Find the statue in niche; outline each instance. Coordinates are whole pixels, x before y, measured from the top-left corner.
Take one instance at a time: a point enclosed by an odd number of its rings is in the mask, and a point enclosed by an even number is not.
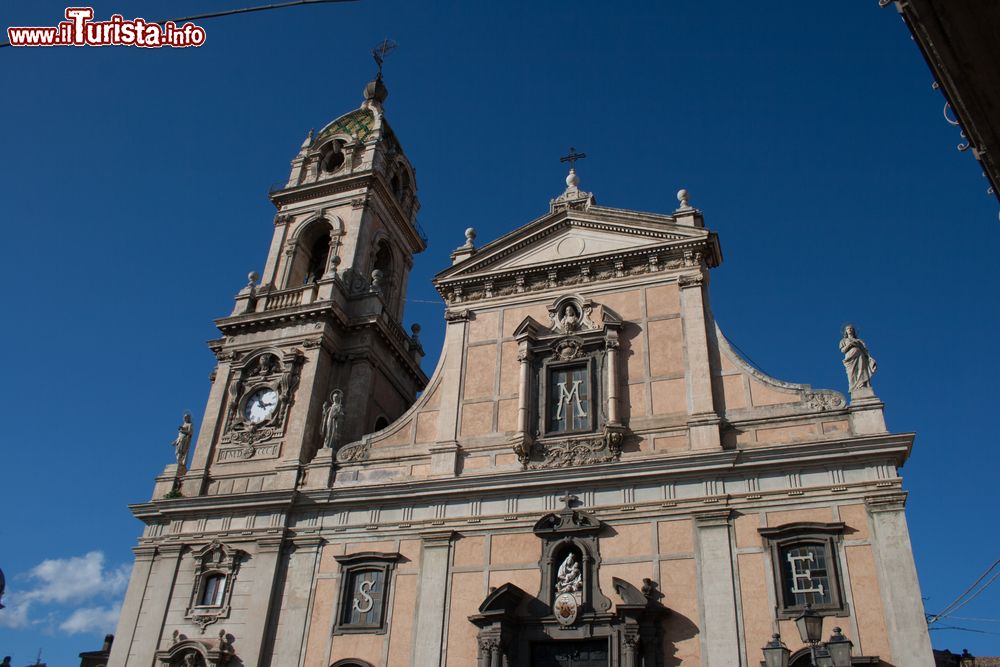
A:
[[[269,375],[275,372],[275,367],[277,360],[274,355],[268,354],[263,354],[258,361],[258,367],[256,371],[256,375],[264,376]]]
[[[185,413],[182,423],[178,428],[178,433],[172,444],[174,448],[176,457],[177,465],[183,467],[185,466],[187,455],[192,437],[193,431],[193,425],[190,413]]]
[[[576,331],[580,326],[580,316],[575,306],[571,304],[567,304],[563,309],[562,318],[560,322],[560,328],[563,333],[570,333]]]
[[[323,405],[322,422],[322,430],[323,448],[335,448],[339,443],[341,438],[343,423],[345,417],[342,403],[343,397],[343,393],[339,390],[334,390],[330,396],[330,400]]]
[[[570,593],[582,590],[582,574],[579,563],[577,562],[575,554],[571,551],[563,561],[559,567],[557,574],[556,591],[559,593]]]
[[[864,342],[857,337],[855,327],[851,324],[846,324],[843,329],[843,336],[839,344],[840,351],[845,355],[843,361],[848,378],[851,392],[871,386],[871,378],[877,367],[875,360],[870,354]]]

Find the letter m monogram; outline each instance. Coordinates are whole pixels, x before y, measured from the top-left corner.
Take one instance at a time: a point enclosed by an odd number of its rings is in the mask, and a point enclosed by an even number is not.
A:
[[[559,393],[559,401],[556,416],[557,421],[563,418],[563,410],[564,406],[569,407],[572,411],[575,401],[575,406],[576,414],[570,416],[583,417],[587,416],[582,405],[579,391],[582,380],[577,379],[572,382],[572,389],[568,390],[566,384],[565,380],[558,383]]]

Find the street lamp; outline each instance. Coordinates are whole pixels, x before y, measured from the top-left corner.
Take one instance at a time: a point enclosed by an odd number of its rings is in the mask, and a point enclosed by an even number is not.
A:
[[[817,667],[836,667],[828,650],[822,647],[817,647],[813,649],[813,664]]]
[[[782,642],[779,634],[775,633],[769,643],[762,649],[764,656],[766,667],[788,667],[790,651]]]
[[[801,614],[795,618],[795,623],[799,632],[801,640],[805,643],[814,646],[820,642],[822,634],[823,617],[812,610],[811,604],[806,604]]]
[[[801,614],[794,619],[802,641],[810,647],[811,664],[815,667],[852,667],[851,652],[853,644],[849,639],[842,634],[841,628],[836,627],[832,636],[825,644],[821,642],[824,617],[813,611],[810,604],[806,604]],[[970,663],[968,667],[974,667],[974,663]],[[964,662],[961,667],[966,667]]]
[[[850,667],[851,663],[851,655],[853,644],[846,636],[844,636],[840,627],[834,627],[833,634],[826,643],[826,647],[830,654],[833,662],[834,667]]]

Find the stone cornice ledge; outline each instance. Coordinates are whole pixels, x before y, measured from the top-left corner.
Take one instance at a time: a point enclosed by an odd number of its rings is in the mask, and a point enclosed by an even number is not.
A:
[[[169,516],[181,518],[188,514],[199,515],[211,510],[223,510],[231,508],[244,508],[248,505],[258,508],[277,508],[292,509],[298,492],[290,490],[251,493],[220,495],[208,495],[189,497],[183,497],[167,500],[155,500],[150,502],[133,504],[128,506],[133,515],[140,519]]]
[[[651,458],[567,468],[504,472],[494,471],[486,475],[369,485],[337,485],[329,489],[302,491],[302,497],[310,503],[327,504],[370,502],[375,496],[381,501],[395,502],[418,495],[424,497],[463,497],[473,494],[481,496],[494,494],[513,487],[523,491],[543,493],[566,486],[593,484],[612,479],[616,486],[652,478],[661,481],[711,473],[717,475],[768,467],[796,469],[836,461],[852,462],[890,459],[900,467],[911,451],[914,433],[903,433],[858,437],[842,440],[785,445],[739,450],[726,450],[670,457]]]

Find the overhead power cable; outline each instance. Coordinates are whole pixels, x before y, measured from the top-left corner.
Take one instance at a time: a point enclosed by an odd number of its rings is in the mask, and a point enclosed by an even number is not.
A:
[[[991,585],[1000,577],[1000,571],[996,572],[988,581],[977,589],[981,582],[989,576],[1000,564],[1000,559],[996,559],[977,579],[977,580],[952,602],[939,612],[928,619],[928,626],[932,624],[956,611],[970,602],[977,597]]]
[[[928,629],[932,631],[938,630],[963,631],[989,635],[1000,636],[1000,632],[995,632],[983,630],[953,626],[937,626]]]
[[[354,2],[358,0],[291,0],[286,2],[255,6],[200,14],[176,18],[171,18],[148,22],[163,25],[170,21],[178,24],[191,21],[209,19],[241,14],[288,8],[294,6]],[[0,48],[11,46],[9,41],[0,42]]]

